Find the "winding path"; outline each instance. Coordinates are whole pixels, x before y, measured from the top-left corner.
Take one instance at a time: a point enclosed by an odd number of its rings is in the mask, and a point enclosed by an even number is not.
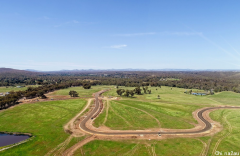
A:
[[[99,95],[108,90],[105,90],[95,93],[95,103],[96,105],[93,111],[89,113],[89,115],[85,118],[82,121],[79,125],[79,128],[88,133],[95,135],[137,135],[156,134],[160,134],[161,132],[161,135],[168,134],[196,134],[205,132],[211,129],[212,128],[212,124],[204,118],[203,113],[209,110],[217,109],[236,108],[240,108],[240,107],[229,106],[223,107],[211,107],[200,110],[197,114],[197,116],[205,125],[205,127],[203,129],[190,131],[183,130],[181,131],[177,131],[177,132],[173,130],[173,131],[164,132],[150,131],[143,131],[145,130],[137,131],[125,131],[119,130],[106,132],[102,131],[97,131],[90,129],[86,126],[86,124],[93,116],[94,115],[100,111],[99,96]]]

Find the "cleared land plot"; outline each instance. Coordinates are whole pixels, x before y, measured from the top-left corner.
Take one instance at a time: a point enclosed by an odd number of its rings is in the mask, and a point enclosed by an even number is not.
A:
[[[82,156],[83,154],[89,156],[103,156],[110,155],[108,156],[119,155],[130,155],[137,156],[142,155],[140,156],[157,155],[167,155],[171,156],[188,155],[198,156],[201,153],[203,146],[201,142],[195,139],[185,138],[176,138],[178,139],[173,139],[157,141],[152,140],[142,141],[109,141],[96,140],[89,143],[85,145],[74,153],[75,156]]]
[[[36,136],[33,140],[21,145],[5,151],[1,152],[0,151],[0,155],[10,155],[8,156],[17,155],[44,155],[48,152],[67,139],[69,135],[65,133],[63,129],[63,125],[65,124],[72,118],[81,110],[82,110],[86,103],[86,101],[82,99],[73,99],[75,100],[55,101],[43,102],[31,104],[26,104],[18,106],[0,113],[0,131],[30,133]]]

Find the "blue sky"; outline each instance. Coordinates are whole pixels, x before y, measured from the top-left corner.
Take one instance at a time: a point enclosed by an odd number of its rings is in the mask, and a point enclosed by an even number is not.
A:
[[[71,0],[67,1],[59,0],[43,0],[39,1],[25,0],[2,0],[0,4],[0,67],[6,67],[20,69],[32,69],[49,71],[53,70],[70,69],[114,69],[132,68],[155,69],[175,68],[176,69],[240,69],[240,8],[240,1],[235,0],[231,1],[224,1],[216,0],[210,1],[204,0],[198,1],[170,0],[166,1],[140,0]]]

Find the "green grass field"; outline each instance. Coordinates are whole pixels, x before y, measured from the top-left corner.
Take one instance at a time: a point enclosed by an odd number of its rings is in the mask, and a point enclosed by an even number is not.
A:
[[[124,101],[125,99],[132,100],[145,101],[162,103],[167,105],[168,104],[173,104],[192,105],[198,105],[202,107],[206,106],[227,105],[236,105],[234,106],[240,105],[240,94],[228,91],[217,93],[213,95],[201,96],[192,95],[183,93],[186,91],[189,91],[190,89],[171,87],[162,86],[161,88],[157,87],[148,87],[152,92],[151,94],[135,95],[134,94],[134,98],[122,96],[121,97]],[[108,96],[112,96],[119,97],[116,92],[117,88],[112,88],[110,92],[106,92],[102,95]],[[122,87],[122,86],[118,89],[132,90],[136,87]],[[193,92],[205,92],[202,90],[192,89]],[[160,99],[158,99],[158,95],[160,95]],[[143,89],[142,92],[143,94]]]
[[[94,126],[98,127],[103,125],[113,129],[126,130],[137,129],[160,128],[158,127],[166,128],[181,129],[195,127],[191,124],[196,122],[192,116],[192,112],[199,108],[216,106],[221,105],[231,105],[240,106],[240,94],[229,92],[222,92],[214,95],[198,96],[183,93],[188,89],[166,87],[162,86],[161,88],[157,87],[148,87],[152,90],[152,94],[135,95],[131,97],[120,96],[120,100],[106,100],[103,112],[94,121]],[[0,153],[0,155],[43,155],[64,141],[69,135],[63,131],[63,125],[67,122],[84,107],[87,101],[78,99],[73,100],[59,101],[54,101],[20,105],[10,109],[0,112],[0,131],[16,132],[31,133],[36,136],[33,140],[24,144]],[[82,155],[83,152],[86,155],[154,155],[155,152],[158,155],[199,155],[204,147],[202,142],[209,144],[208,156],[210,156],[215,150],[224,152],[233,151],[240,152],[239,147],[240,137],[239,132],[240,126],[239,122],[240,116],[240,110],[217,110],[210,114],[211,118],[219,122],[224,126],[224,130],[212,137],[192,138],[182,138],[157,141],[152,140],[138,141],[134,140],[118,141],[105,141],[95,140],[85,145],[76,151],[75,155]],[[68,95],[70,90],[76,90],[80,97],[91,97],[93,93],[97,92],[104,89],[111,88],[110,91],[104,93],[104,96],[111,96],[118,97],[115,86],[92,86],[92,89],[84,89],[81,87],[74,87],[57,91],[52,94],[57,95]],[[70,147],[84,138],[73,138],[67,146]],[[119,87],[122,89],[134,89],[134,87]],[[193,92],[205,92],[201,90],[193,90]],[[157,98],[160,94],[160,99]]]
[[[175,139],[171,139],[158,141],[151,140],[141,141],[134,141],[130,140],[124,141],[108,141],[96,140],[89,143],[83,146],[82,149],[78,149],[74,154],[76,156],[83,156],[83,154],[89,156],[103,156],[107,155],[109,156],[124,155],[129,156],[127,155],[138,156],[150,156],[155,154],[161,156],[161,155],[172,156],[187,156],[191,155],[194,156],[198,156],[202,150],[203,146],[201,142],[195,139],[187,138],[179,138]]]
[[[70,135],[65,133],[63,129],[63,125],[65,124],[81,110],[86,105],[86,101],[82,99],[74,99],[76,100],[55,101],[43,102],[32,104],[26,104],[17,106],[11,109],[9,109],[0,113],[0,131],[30,133],[36,136],[33,140],[8,150],[1,152],[0,151],[0,155],[7,155],[11,156],[16,155],[43,155],[55,147],[66,139]]]
[[[216,95],[208,97],[208,99],[212,100],[216,102],[218,103],[216,104],[223,105],[234,105],[239,106],[240,104],[240,94],[238,93],[236,93],[228,91],[224,91],[224,92],[217,93]]]
[[[164,87],[148,87],[152,90],[152,94],[135,95],[134,98],[122,96],[120,101],[111,101],[108,113],[107,122],[103,124],[104,119],[106,116],[106,109],[98,118],[102,120],[95,120],[97,127],[103,125],[110,127],[112,129],[142,129],[150,127],[157,127],[157,123],[154,123],[154,120],[149,117],[142,120],[144,113],[140,114],[138,110],[132,108],[132,107],[146,111],[158,119],[161,123],[161,127],[168,128],[192,128],[189,123],[196,122],[192,116],[192,112],[199,108],[206,107],[210,107],[220,105],[231,105],[240,106],[240,94],[232,92],[221,92],[214,95],[203,96],[199,96],[184,94],[185,89],[177,88],[171,88],[162,86]],[[183,139],[183,138],[158,141],[151,143],[151,147],[155,145],[156,155],[198,155],[202,152],[203,144],[198,140],[200,140],[209,146],[209,150],[205,150],[204,153],[210,156],[216,151],[230,152],[232,151],[239,152],[240,132],[239,134],[240,124],[239,125],[240,117],[240,110],[226,110],[221,110],[215,111],[210,114],[211,118],[219,122],[224,126],[224,130],[211,137],[204,137],[196,139]],[[82,151],[87,155],[153,155],[147,151],[146,145],[141,142],[133,143],[133,141],[94,141],[84,146],[82,149],[77,151],[75,155],[81,155]],[[116,89],[114,88],[110,91],[103,94],[106,96],[115,96],[119,97],[116,93]],[[119,87],[122,89],[134,89],[134,87]],[[199,90],[193,90],[193,92],[204,92]],[[230,125],[232,129],[229,135],[229,129]],[[157,99],[157,95],[160,95],[161,99]],[[136,148],[137,146],[137,150],[133,150]]]
[[[82,87],[70,87],[66,89],[59,90],[54,92],[52,95],[69,95],[69,92],[72,90],[77,91],[79,93],[79,97],[92,97],[92,94],[96,92],[100,91],[104,89],[113,88],[113,86],[91,86],[91,88],[89,89],[85,89]]]
[[[218,110],[211,113],[210,112],[210,117],[214,120],[220,122],[223,126],[224,129],[219,133],[215,135],[212,139],[210,146],[209,156],[216,151],[229,152],[233,151],[236,152],[240,152],[240,127],[240,110],[226,109],[221,109],[223,110]]]

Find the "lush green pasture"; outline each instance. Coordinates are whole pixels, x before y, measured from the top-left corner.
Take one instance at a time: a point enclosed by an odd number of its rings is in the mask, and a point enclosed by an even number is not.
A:
[[[200,108],[221,105],[240,105],[240,94],[229,92],[222,92],[214,95],[202,96],[197,96],[183,93],[188,89],[165,87],[148,87],[153,92],[150,94],[136,95],[132,98],[123,96],[118,100],[109,100],[109,107],[108,112],[105,108],[98,118],[94,120],[94,126],[98,127],[104,125],[112,129],[127,130],[135,129],[162,128],[184,129],[193,127],[192,123],[197,123],[192,116],[192,112]],[[16,132],[31,133],[36,136],[33,140],[17,147],[0,153],[0,155],[43,155],[64,141],[69,135],[63,131],[63,125],[67,122],[84,107],[87,101],[78,99],[73,100],[59,101],[54,101],[20,105],[10,109],[0,112],[0,131]],[[153,155],[152,150],[158,155],[200,155],[203,145],[198,139],[182,138],[177,139],[172,139],[157,141],[138,141],[134,140],[124,141],[102,141],[96,140],[85,145],[75,153],[80,156],[82,152],[86,155]],[[239,130],[240,110],[219,110],[210,114],[213,119],[220,122],[224,125],[224,130],[212,137],[199,138],[206,143],[211,139],[210,148],[207,154],[211,155],[217,142],[223,137],[219,145],[216,149],[219,151],[238,151],[240,139]],[[52,95],[68,95],[70,90],[74,90],[78,92],[80,97],[90,97],[94,93],[104,89],[111,88],[111,90],[104,93],[104,96],[111,96],[118,97],[115,86],[92,86],[92,89],[84,89],[81,87],[73,87],[66,89],[55,91]],[[73,138],[67,146],[68,148],[84,138]],[[122,89],[127,89],[131,90],[135,87],[119,87]],[[231,134],[225,137],[229,132],[230,124],[232,128]],[[200,90],[193,90],[193,92],[205,92]],[[107,100],[104,105],[107,106]],[[160,99],[157,98],[160,94]]]
[[[109,109],[108,116],[106,124],[106,126],[111,128],[112,129],[120,129],[124,130],[129,129],[140,129],[153,128],[157,128],[159,127],[157,121],[152,117],[144,112],[141,111],[128,106],[119,104],[113,101],[111,101],[110,107]]]
[[[191,155],[194,156],[198,156],[201,152],[203,146],[201,142],[195,139],[187,138],[179,138],[175,139],[171,139],[158,141],[151,140],[141,141],[108,141],[96,140],[89,143],[85,145],[80,149],[79,149],[73,154],[76,156],[82,156],[82,153],[86,155],[87,156],[103,156],[107,155],[109,156],[122,155],[143,156],[154,155],[154,152],[156,155],[177,156],[183,155],[187,156]]]
[[[86,101],[82,99],[75,99],[73,100],[57,101],[41,102],[32,104],[28,104],[20,105],[10,109],[8,109],[0,113],[0,131],[30,133],[36,136],[33,140],[8,150],[1,152],[0,151],[0,155],[10,155],[8,156],[17,155],[45,155],[49,151],[54,148],[65,140],[69,135],[65,133],[63,129],[63,125],[65,124],[85,106]]]
[[[113,88],[113,86],[91,86],[91,88],[89,89],[85,89],[82,87],[70,87],[66,89],[59,90],[54,92],[52,95],[69,95],[69,91],[73,90],[78,92],[80,97],[91,97],[93,93],[95,93],[102,90],[110,88]]]
[[[173,128],[180,129],[191,128],[194,126],[190,123],[198,123],[192,116],[192,112],[200,108],[204,107],[208,107],[227,104],[232,105],[238,105],[238,99],[240,105],[240,94],[235,93],[231,92],[226,92],[218,93],[214,95],[200,96],[185,94],[184,92],[190,90],[179,88],[174,88],[162,86],[163,87],[149,87],[148,89],[152,90],[152,94],[144,94],[142,90],[143,95],[134,95],[134,97],[129,97],[121,96],[121,99],[118,101],[111,102],[111,105],[105,126],[107,126],[113,129],[145,129],[150,127],[154,128],[158,127],[158,125],[153,118],[146,114],[140,111],[141,110],[145,111],[153,116],[157,118],[163,128]],[[112,88],[111,91],[104,93],[105,96],[115,96],[119,97],[116,92],[117,88]],[[103,119],[106,115],[105,110],[98,118]],[[131,90],[135,87],[118,87],[121,89],[127,89]],[[96,120],[97,124],[96,125],[97,127],[101,125],[100,120]],[[193,92],[205,92],[202,90],[193,90]],[[160,99],[158,99],[158,95],[160,95]]]
[[[121,96],[124,99],[135,100],[150,101],[154,101],[162,103],[171,104],[185,104],[204,105],[213,105],[218,103],[208,99],[210,96],[199,96],[187,94],[183,93],[186,91],[188,91],[191,89],[187,89],[172,87],[173,88],[169,87],[162,86],[161,88],[159,87],[148,87],[148,90],[151,90],[151,94],[144,94],[142,89],[142,91],[143,95],[134,95],[134,98]],[[106,96],[108,95],[111,96],[118,96],[116,92],[116,90],[118,89],[114,88],[110,91],[103,94]],[[118,88],[123,89],[128,90],[126,89],[132,90],[135,88],[133,87],[120,87]],[[192,89],[193,92],[205,92],[202,90]],[[160,95],[160,99],[158,99],[158,95]]]
[[[238,93],[227,91],[223,91],[225,92],[221,92],[216,94],[212,96],[207,97],[211,100],[215,101],[220,105],[238,105],[239,107],[240,103],[240,94]]]
[[[215,95],[198,96],[194,95],[186,94],[183,92],[191,90],[191,89],[185,89],[181,88],[171,87],[162,86],[161,88],[159,87],[147,87],[153,92],[150,94],[144,94],[142,89],[142,91],[143,95],[134,95],[134,97],[133,98],[129,97],[121,96],[122,99],[135,100],[148,101],[161,103],[166,104],[175,104],[194,105],[198,105],[202,107],[210,106],[223,105],[240,105],[240,94],[228,91],[229,92],[226,91],[214,94]],[[112,96],[119,97],[116,92],[117,88],[112,88],[111,91],[104,93],[105,96]],[[134,87],[120,87],[118,88],[123,89],[127,90],[128,89],[133,91]],[[202,90],[192,89],[192,90],[194,92],[205,92]],[[160,95],[160,99],[158,99],[158,95]]]
[[[210,117],[214,120],[219,122],[223,125],[224,129],[213,137],[210,145],[210,149],[208,154],[209,156],[216,151],[229,152],[233,151],[236,152],[240,152],[240,110],[226,109],[222,109],[220,110],[215,111],[211,113],[210,112]],[[219,145],[217,144],[219,141]]]
[[[128,109],[132,107],[142,110],[146,111],[147,112],[156,118],[160,123],[162,128],[186,129],[195,127],[190,123],[196,123],[195,119],[192,116],[192,112],[197,109],[201,107],[197,106],[191,105],[177,105],[171,104],[165,105],[161,103],[161,104],[154,102],[132,101],[134,100],[121,100],[116,102],[117,105],[121,107],[121,106],[125,106],[127,110],[131,111],[130,114],[134,114],[134,112],[138,111],[135,109]],[[148,118],[144,118],[144,116],[143,115],[139,122],[142,122],[144,127],[146,128],[148,127],[144,126],[152,122],[149,121],[156,121],[148,115]],[[140,115],[136,114],[136,115],[132,117],[138,120],[140,116]],[[155,125],[153,128],[157,126],[157,124],[153,124]],[[145,120],[148,119],[150,120]]]

